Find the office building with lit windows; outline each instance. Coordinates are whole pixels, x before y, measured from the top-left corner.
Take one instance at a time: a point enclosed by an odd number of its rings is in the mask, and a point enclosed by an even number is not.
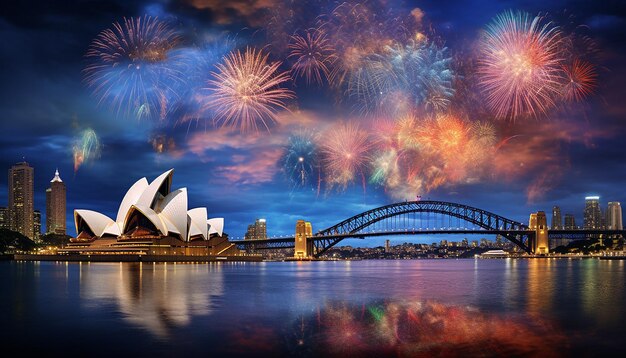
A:
[[[33,192],[34,174],[34,169],[26,162],[21,162],[14,165],[9,169],[8,176],[8,194],[9,226],[11,230],[16,231],[33,240],[34,238],[34,196]]]
[[[587,196],[585,199],[585,206],[583,220],[584,229],[601,229],[602,223],[602,214],[599,201],[600,197],[598,196]]]

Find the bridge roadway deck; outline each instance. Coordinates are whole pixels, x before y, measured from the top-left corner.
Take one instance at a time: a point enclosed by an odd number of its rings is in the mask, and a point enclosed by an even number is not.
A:
[[[533,230],[483,230],[485,229],[471,230],[444,229],[442,230],[406,230],[396,231],[374,232],[355,233],[331,235],[315,235],[309,238],[311,240],[348,239],[364,239],[368,237],[383,236],[412,235],[445,234],[487,235],[508,234],[513,234],[523,236],[535,235]],[[295,239],[292,235],[285,237],[271,238],[260,240],[231,240],[231,243],[235,244],[241,249],[247,248],[262,249],[293,248],[295,245]],[[549,230],[549,237],[553,239],[557,238],[577,240],[583,239],[589,237],[596,237],[600,235],[621,235],[626,237],[626,230],[589,230],[576,229],[572,230]]]

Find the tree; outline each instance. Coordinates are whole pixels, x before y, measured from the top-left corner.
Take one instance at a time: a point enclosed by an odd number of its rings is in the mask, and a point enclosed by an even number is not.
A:
[[[29,251],[34,249],[37,245],[36,243],[20,233],[6,229],[0,229],[0,252],[5,253],[10,252],[15,250],[22,251]]]
[[[66,244],[69,243],[70,236],[69,235],[61,234],[49,233],[42,236],[41,239],[44,245],[61,246]]]

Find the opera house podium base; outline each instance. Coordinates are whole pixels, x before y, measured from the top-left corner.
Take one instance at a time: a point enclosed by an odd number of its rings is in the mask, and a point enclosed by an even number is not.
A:
[[[65,247],[57,250],[55,254],[41,254],[15,255],[15,260],[69,261],[130,262],[202,262],[225,261],[262,261],[262,257],[258,255],[248,255],[237,249],[235,245],[229,242],[226,235],[220,236],[215,235],[206,240],[193,240],[188,242],[170,237],[144,238],[104,238],[88,241],[83,240],[72,242]]]

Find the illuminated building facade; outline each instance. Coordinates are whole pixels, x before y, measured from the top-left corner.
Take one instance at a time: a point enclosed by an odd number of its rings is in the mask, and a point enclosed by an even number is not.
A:
[[[26,162],[21,162],[16,164],[9,169],[8,178],[9,218],[10,229],[18,232],[31,239],[34,239],[34,197],[33,193],[34,173],[34,169]]]
[[[535,238],[532,243],[532,253],[537,254],[545,254],[549,253],[549,246],[548,231],[547,218],[544,211],[539,211],[536,213],[531,213],[529,220],[529,227],[531,230],[535,230]]]
[[[46,191],[46,233],[60,234],[65,235],[66,233],[66,189],[65,184],[60,178],[58,170],[56,170],[55,175],[50,182],[50,186]]]
[[[247,231],[244,238],[246,240],[263,240],[267,239],[267,234],[266,219],[256,219],[255,223],[248,226]]]
[[[561,213],[560,207],[558,206],[554,206],[552,210],[551,226],[550,228],[552,229],[559,230],[563,228],[562,218]]]
[[[602,222],[602,215],[599,202],[600,196],[589,196],[585,198],[584,221],[584,229],[600,229]]]
[[[607,229],[612,230],[623,230],[622,217],[622,211],[620,202],[614,202],[608,202],[607,216],[606,214]]]
[[[74,216],[77,236],[71,239],[70,247],[63,250],[62,254],[116,254],[205,256],[214,255],[237,256],[241,254],[234,244],[230,243],[223,232],[224,218],[207,218],[207,208],[188,209],[188,200],[186,187],[171,191],[173,168],[149,183],[146,178],[141,178],[128,190],[119,207],[116,219],[112,219],[103,214],[89,210],[74,210]]]
[[[313,255],[313,242],[307,239],[313,235],[312,231],[312,227],[311,223],[303,220],[298,220],[296,224],[295,233],[295,244],[294,257],[302,259],[303,258],[307,258]]]

